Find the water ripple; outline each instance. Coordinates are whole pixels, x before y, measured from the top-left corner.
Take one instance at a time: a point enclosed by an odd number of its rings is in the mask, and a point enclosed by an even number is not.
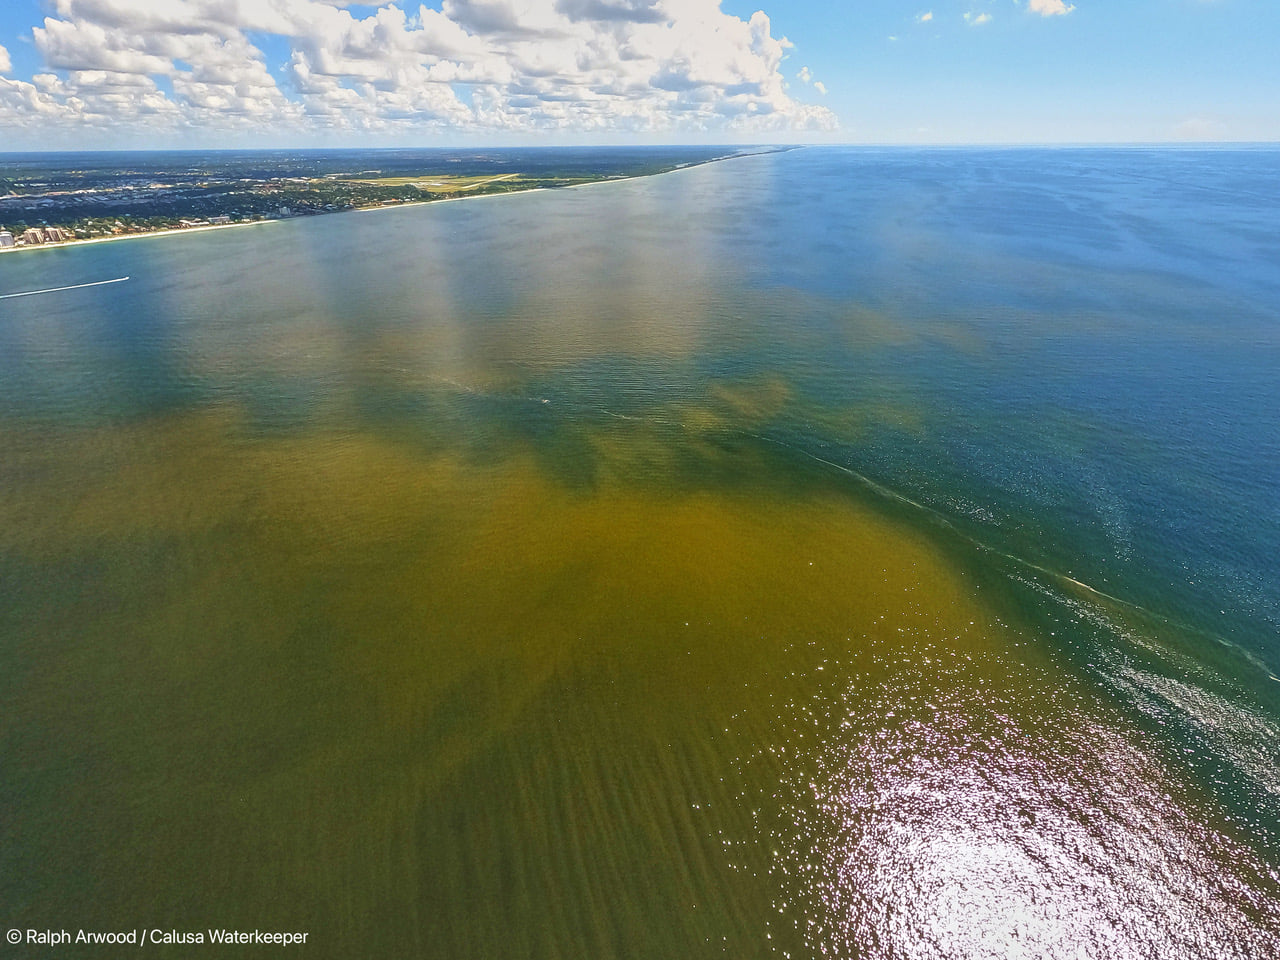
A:
[[[767,749],[748,762],[777,770],[777,802],[761,820],[758,843],[766,846],[774,884],[778,954],[795,955],[784,930],[814,956],[881,958],[1256,958],[1280,951],[1279,877],[1246,847],[1198,816],[1192,799],[1137,741],[1067,691],[1037,692],[1033,708],[1024,693],[1045,680],[1012,663],[1005,681],[985,682],[966,658],[933,649],[934,665],[891,663],[883,680],[824,686],[782,705],[778,748]]]

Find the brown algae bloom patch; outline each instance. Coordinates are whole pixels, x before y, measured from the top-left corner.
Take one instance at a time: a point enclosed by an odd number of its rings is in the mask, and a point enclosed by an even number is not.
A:
[[[226,410],[44,437],[8,429],[2,533],[9,756],[19,771],[2,798],[21,824],[5,861],[24,895],[106,919],[145,908],[181,911],[180,890],[231,923],[262,923],[261,904],[284,890],[288,921],[390,950],[425,947],[452,956],[499,956],[517,939],[527,953],[609,956],[642,941],[670,951],[853,950],[874,957],[886,929],[927,956],[1027,942],[1060,956],[1078,914],[1108,925],[1097,949],[1118,949],[1221,896],[1202,880],[1186,887],[1144,928],[1131,890],[1155,890],[1142,863],[1225,862],[1235,851],[1190,823],[1156,766],[1093,717],[1062,668],[981,602],[977,582],[920,532],[852,496],[843,476],[724,432],[621,420],[532,435],[498,431],[485,444],[404,441],[364,432],[262,433]],[[739,417],[766,417],[789,397],[778,382],[713,399]],[[1070,771],[1097,778],[1124,769],[1124,781],[1093,788]],[[1100,860],[1111,849],[1129,850],[1106,875]]]

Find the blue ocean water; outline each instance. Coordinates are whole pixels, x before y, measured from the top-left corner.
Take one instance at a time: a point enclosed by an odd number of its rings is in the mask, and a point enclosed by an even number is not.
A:
[[[0,294],[129,277],[127,283],[0,301],[0,417],[7,509],[5,657],[33,679],[88,674],[102,663],[67,639],[116,623],[141,663],[166,650],[134,577],[175,578],[160,611],[197,653],[165,652],[164,667],[180,673],[228,642],[245,662],[301,647],[327,650],[332,674],[305,661],[300,674],[343,703],[333,675],[369,681],[349,715],[392,715],[369,770],[400,773],[400,750],[460,764],[468,806],[390,792],[369,801],[370,847],[410,835],[434,851],[386,891],[441,915],[440,955],[655,955],[682,948],[683,919],[657,934],[651,920],[697,888],[713,929],[734,929],[748,953],[768,954],[748,888],[727,887],[668,802],[702,794],[752,815],[711,828],[769,856],[767,905],[793,904],[804,949],[883,956],[984,956],[982,942],[945,939],[968,910],[997,944],[1033,943],[1043,956],[1240,956],[1279,943],[1280,761],[1280,152],[1265,149],[810,149],[739,158],[627,182],[0,256]],[[528,458],[575,509],[638,486],[662,505],[707,496],[707,516],[764,476],[758,516],[831,485],[940,550],[1032,656],[1063,665],[1082,687],[1035,686],[1028,664],[1010,661],[1008,714],[1043,703],[1044,725],[985,754],[957,732],[1006,719],[977,693],[953,721],[903,719],[955,689],[980,689],[1004,671],[893,674],[886,662],[937,665],[937,645],[813,654],[826,594],[779,579],[769,607],[796,627],[749,676],[742,705],[709,692],[707,714],[671,708],[690,739],[622,748],[653,716],[622,711],[588,668],[602,655],[575,647],[602,619],[630,644],[657,624],[658,587],[610,619],[567,583],[597,583],[619,554],[594,514],[545,538],[530,606],[568,636],[575,666],[548,668],[555,692],[509,696],[509,651],[479,646],[499,665],[439,694],[397,655],[426,636],[481,633],[436,595],[462,596],[477,625],[520,632],[477,600],[508,589],[501,566],[528,561],[515,550],[452,568],[450,530],[484,503],[508,503],[495,543],[538,527],[521,504],[570,511],[526,477],[497,484],[492,473]],[[228,731],[218,754],[237,772],[279,735],[293,743],[333,774],[361,753],[330,730],[343,727],[269,660],[280,696],[262,696],[257,731],[203,703],[198,730]],[[469,930],[476,916],[534,909],[535,861],[521,843],[554,859],[548,890],[580,891],[588,875],[636,907],[584,902],[513,942]],[[5,689],[24,720],[13,754],[52,743],[59,758],[79,756],[67,713],[17,686]],[[117,792],[155,800],[107,807],[125,834],[176,809],[166,797],[203,779],[149,780],[134,770]],[[397,876],[400,852],[320,870],[350,915],[376,915],[353,876]],[[324,601],[346,589],[421,619],[356,630]],[[421,486],[444,516],[402,544],[389,501]],[[676,870],[648,888],[627,878],[641,856],[627,831],[643,820]],[[29,766],[7,799],[34,821],[37,796],[56,795],[66,763]],[[824,543],[808,514],[782,512],[761,552]],[[582,702],[626,734],[566,740],[560,711]],[[1204,809],[1239,833],[1209,854],[1177,846]],[[279,797],[252,826],[296,857],[324,842],[278,826]],[[954,640],[960,601],[945,592],[909,613]],[[460,838],[526,853],[494,880]],[[362,531],[339,536],[307,510],[348,504]],[[442,748],[476,714],[474,771]],[[704,690],[651,655],[644,665],[673,689]],[[424,927],[399,917],[387,947],[419,946]],[[676,508],[640,515],[715,540]],[[51,861],[49,837],[23,837],[23,865]],[[950,772],[941,786],[895,765],[924,759]],[[405,559],[421,555],[431,574],[393,591]],[[180,685],[144,715],[183,717]],[[182,899],[159,881],[127,890],[175,904]],[[320,903],[288,865],[295,904]],[[116,701],[104,694],[102,714],[134,736]],[[58,884],[46,878],[17,890],[31,904]],[[571,782],[592,802],[592,819],[565,800]],[[869,546],[853,537],[841,561],[856,569]],[[971,748],[992,762],[974,771],[955,758]],[[400,454],[431,466],[409,482]],[[279,781],[313,783],[315,772],[288,769]],[[735,800],[707,783],[745,782]],[[463,463],[465,481],[430,486]],[[1147,768],[1175,769],[1176,791]],[[136,862],[102,854],[121,876]],[[650,952],[625,939],[651,930]],[[757,862],[725,860],[755,878]],[[750,542],[726,522],[726,542]]]
[[[1274,227],[1280,192],[1275,150],[814,151],[750,162],[775,169],[769,203],[749,203],[747,182],[733,199],[727,256],[761,290],[795,289],[807,302],[780,322],[834,338],[845,333],[850,308],[876,315],[862,326],[881,342],[833,343],[803,381],[819,402],[893,396],[918,411],[919,423],[906,431],[888,421],[850,445],[791,424],[802,442],[840,447],[836,459],[928,504],[1018,554],[1138,603],[1150,602],[1280,668],[1280,585],[1273,562],[1280,542],[1280,431],[1275,414],[1280,343],[1280,236]]]

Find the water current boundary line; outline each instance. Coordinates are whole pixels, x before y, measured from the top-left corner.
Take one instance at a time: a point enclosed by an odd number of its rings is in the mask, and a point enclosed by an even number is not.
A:
[[[1067,584],[1092,597],[1099,607],[1110,603],[1152,620],[1159,620],[1177,629],[1202,636],[1232,650],[1275,682],[1280,682],[1267,663],[1245,647],[1203,627],[1195,626],[1132,601],[1109,593],[1069,575],[1000,549],[961,527],[941,509],[912,498],[850,467],[817,455],[792,442],[739,428],[738,435],[780,447],[853,478],[878,496],[904,504],[937,522],[975,549],[1001,558],[1061,585]],[[678,418],[623,414],[593,403],[570,403],[577,409],[601,414],[618,420],[672,426],[688,432],[689,426]],[[551,404],[549,398],[522,396],[513,399]],[[1113,625],[1111,629],[1131,643],[1137,641]],[[475,392],[454,381],[445,380],[453,386]]]
[[[1148,618],[1157,619],[1189,633],[1195,633],[1208,638],[1230,649],[1272,680],[1280,683],[1280,678],[1271,672],[1269,665],[1250,650],[1207,629],[1190,625],[1137,603],[1108,593],[1068,575],[1007,552],[989,544],[962,529],[942,511],[932,506],[917,501],[851,468],[811,453],[796,444],[759,434],[744,431],[747,436],[788,449],[811,460],[825,465],[854,478],[879,495],[908,505],[926,514],[977,549],[1004,559],[1056,581],[1073,585],[1096,598],[1130,610]],[[1122,633],[1113,626],[1111,630],[1133,643],[1133,637]]]

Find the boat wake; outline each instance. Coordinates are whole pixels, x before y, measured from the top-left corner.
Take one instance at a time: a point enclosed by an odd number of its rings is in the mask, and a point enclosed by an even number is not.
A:
[[[28,291],[0,295],[0,300],[46,294],[106,285],[129,281],[130,277],[126,276],[107,280]]]

